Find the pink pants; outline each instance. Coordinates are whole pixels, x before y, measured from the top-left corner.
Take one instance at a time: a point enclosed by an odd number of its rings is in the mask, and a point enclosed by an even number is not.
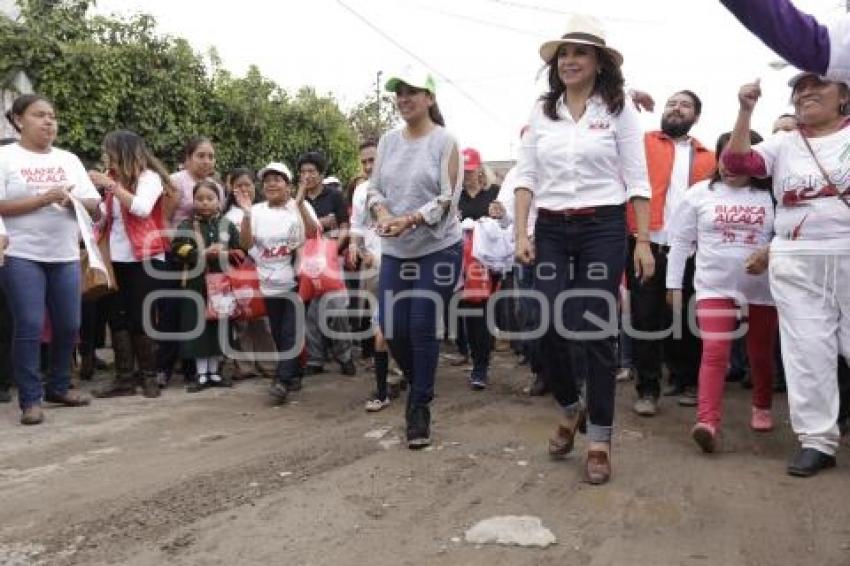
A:
[[[737,327],[738,307],[732,299],[704,299],[697,302],[697,318],[703,344],[701,365],[699,373],[698,422],[708,424],[716,428],[720,426],[725,379],[732,343],[731,335]],[[753,407],[769,409],[772,403],[772,387],[775,340],[778,322],[775,306],[749,305],[749,323],[746,338],[747,352],[753,384]]]

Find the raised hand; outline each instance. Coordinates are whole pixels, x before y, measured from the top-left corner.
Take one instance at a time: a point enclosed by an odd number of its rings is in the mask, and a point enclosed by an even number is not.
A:
[[[754,82],[745,84],[740,89],[738,95],[741,111],[752,112],[762,93],[760,85],[760,79],[756,79]]]

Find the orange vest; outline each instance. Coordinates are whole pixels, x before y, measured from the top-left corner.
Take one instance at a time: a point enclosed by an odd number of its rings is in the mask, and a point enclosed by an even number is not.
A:
[[[670,184],[675,156],[675,149],[673,140],[661,131],[653,131],[645,133],[645,147],[649,180],[651,188],[650,210],[651,212],[649,230],[654,231],[662,229],[665,223],[664,214],[667,190]],[[691,137],[691,154],[688,185],[690,187],[699,182],[710,178],[716,167],[715,155],[695,139]],[[627,220],[630,233],[634,234],[638,231],[633,207],[630,203],[627,208]]]

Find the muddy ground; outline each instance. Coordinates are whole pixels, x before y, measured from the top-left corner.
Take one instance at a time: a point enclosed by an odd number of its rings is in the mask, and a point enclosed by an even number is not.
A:
[[[784,396],[776,398],[777,431],[762,436],[748,431],[748,393],[730,384],[722,452],[709,457],[700,455],[687,434],[695,412],[665,400],[661,416],[645,420],[631,414],[632,384],[619,384],[613,483],[599,488],[581,483],[582,437],[575,456],[564,461],[550,461],[545,444],[558,416],[551,399],[531,399],[520,394],[528,375],[509,354],[497,354],[490,389],[482,394],[466,389],[464,370],[441,364],[434,413],[434,448],[412,453],[397,442],[403,433],[402,402],[378,414],[365,414],[362,403],[371,386],[371,375],[363,370],[354,378],[331,374],[305,379],[305,389],[282,408],[269,405],[264,379],[241,382],[232,390],[210,390],[191,396],[175,385],[160,399],[128,398],[98,401],[86,409],[51,408],[42,427],[19,427],[14,405],[0,407],[0,564],[367,565],[797,565],[837,566],[850,564],[850,464],[840,458],[838,468],[806,481],[784,475],[785,461],[794,446]],[[479,521],[497,515],[537,515],[558,539],[556,544],[544,550],[471,545],[463,542],[464,531]]]

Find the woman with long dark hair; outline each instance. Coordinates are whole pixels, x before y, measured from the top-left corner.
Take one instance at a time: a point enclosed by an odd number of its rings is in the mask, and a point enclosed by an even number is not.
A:
[[[606,44],[604,31],[593,17],[574,16],[563,37],[542,44],[539,54],[548,67],[549,87],[532,111],[517,166],[516,211],[516,255],[522,263],[536,262],[536,286],[547,298],[551,324],[542,340],[543,372],[564,415],[548,448],[552,457],[562,457],[572,451],[576,431],[586,425],[590,442],[585,463],[585,480],[596,485],[609,481],[611,474],[610,448],[613,428],[616,365],[612,339],[617,333],[617,289],[625,267],[626,248],[625,202],[633,202],[637,220],[637,245],[635,251],[635,272],[643,281],[654,274],[654,263],[649,244],[649,187],[642,129],[635,109],[626,101],[621,54]],[[581,400],[577,380],[579,355],[587,355],[587,405]],[[538,214],[532,243],[528,236],[527,221],[533,195]],[[588,317],[607,322],[591,323]]]
[[[696,246],[694,285],[696,298],[696,314],[702,341],[702,354],[698,382],[698,404],[697,423],[692,430],[692,437],[705,453],[715,452],[721,420],[723,390],[732,347],[739,321],[743,321],[746,331],[747,353],[753,377],[753,394],[750,426],[754,431],[767,432],[774,427],[771,413],[774,345],[777,327],[777,319],[767,275],[767,247],[773,235],[774,206],[769,190],[769,182],[731,173],[721,163],[711,179],[694,185],[687,193],[677,210],[668,257],[667,279],[668,301],[674,307],[681,307],[683,280],[687,258]],[[717,141],[716,155],[722,155],[732,135],[726,132]],[[763,140],[758,133],[750,132],[751,143],[756,144]]]
[[[156,378],[156,345],[144,326],[145,319],[152,321],[154,316],[144,317],[145,297],[161,287],[161,277],[154,274],[166,272],[165,253],[171,247],[165,235],[166,224],[165,199],[175,191],[162,164],[153,156],[142,137],[130,130],[117,130],[106,134],[103,143],[103,154],[105,173],[91,172],[92,181],[105,193],[103,208],[105,218],[98,237],[107,239],[119,291],[110,297],[109,314],[112,344],[115,354],[115,377],[110,385],[96,393],[96,397],[111,397],[135,394],[137,385],[141,385],[145,397],[158,397],[160,393]],[[138,377],[135,372],[136,363],[140,373]],[[146,270],[145,262],[150,262],[150,268]]]
[[[437,320],[456,283],[460,271],[461,251],[461,235],[457,209],[462,177],[462,165],[457,141],[444,127],[445,123],[436,102],[436,84],[427,72],[406,71],[386,82],[386,89],[396,95],[398,108],[404,122],[404,127],[389,132],[381,138],[367,196],[367,207],[376,219],[378,232],[382,237],[379,283],[379,322],[392,354],[410,385],[407,402],[406,419],[408,448],[417,449],[430,445],[430,404],[433,398],[439,351]]]
[[[42,401],[70,406],[87,405],[89,400],[75,391],[69,391],[71,359],[80,324],[81,302],[81,274],[79,262],[79,232],[72,199],[76,199],[94,213],[101,198],[90,181],[80,160],[71,153],[53,146],[57,135],[58,123],[53,105],[44,97],[30,93],[16,98],[6,117],[20,135],[18,142],[0,148],[0,215],[4,222],[9,242],[1,275],[14,324],[12,343],[13,374],[18,387],[22,424],[33,425],[43,422]],[[52,323],[51,362],[46,387],[42,386],[39,371],[40,340],[46,313]]]

